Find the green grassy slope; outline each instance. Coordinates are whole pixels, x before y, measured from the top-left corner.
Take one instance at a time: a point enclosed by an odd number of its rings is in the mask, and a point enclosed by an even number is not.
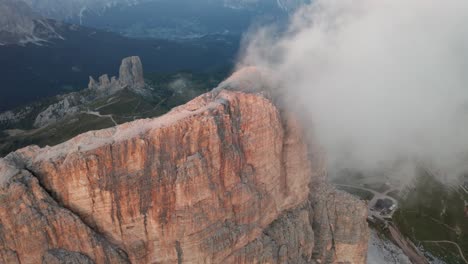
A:
[[[187,72],[182,72],[171,74],[148,74],[147,82],[151,88],[150,94],[144,96],[127,89],[122,90],[112,95],[94,100],[87,104],[82,106],[82,111],[61,121],[43,128],[34,129],[32,125],[37,114],[46,108],[49,104],[54,102],[53,98],[29,105],[34,110],[17,124],[0,126],[0,156],[4,156],[17,149],[28,145],[51,146],[61,143],[84,132],[111,127],[115,125],[114,121],[119,124],[143,118],[157,117],[166,113],[174,107],[185,103],[197,96],[212,89],[227,76],[228,71],[223,71],[210,74],[195,74]],[[98,112],[101,116],[86,113],[87,111]]]
[[[468,256],[468,219],[464,214],[464,201],[468,201],[468,194],[461,188],[455,184],[450,186],[444,184],[429,173],[422,171],[420,176],[416,178],[412,187],[407,188],[405,192],[399,197],[400,203],[400,208],[394,216],[394,220],[401,232],[434,256],[448,263],[465,263],[462,259],[456,246],[445,242],[428,242],[431,241],[451,241],[457,243],[462,250],[465,258]]]

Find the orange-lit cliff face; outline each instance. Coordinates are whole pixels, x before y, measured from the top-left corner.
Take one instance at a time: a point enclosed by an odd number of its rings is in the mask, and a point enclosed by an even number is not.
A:
[[[0,260],[6,263],[39,263],[52,260],[67,260],[73,263],[189,263],[309,263],[319,259],[321,263],[334,262],[365,263],[367,244],[366,206],[348,195],[336,191],[326,184],[324,157],[317,145],[306,142],[301,126],[291,114],[280,113],[273,103],[261,95],[236,91],[218,90],[199,97],[159,118],[140,120],[109,129],[86,133],[58,146],[42,149],[31,147],[20,150],[0,161]]]

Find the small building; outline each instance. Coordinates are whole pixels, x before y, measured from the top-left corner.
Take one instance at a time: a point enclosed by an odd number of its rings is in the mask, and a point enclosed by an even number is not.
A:
[[[374,207],[376,211],[378,211],[385,215],[388,214],[390,214],[396,207],[396,206],[392,200],[387,198],[383,199],[378,199]]]

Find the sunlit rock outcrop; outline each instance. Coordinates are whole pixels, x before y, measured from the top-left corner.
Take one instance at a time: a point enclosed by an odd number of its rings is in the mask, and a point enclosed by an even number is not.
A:
[[[326,164],[324,155],[317,142],[309,141],[301,124],[293,114],[281,110],[261,94],[235,91],[232,84],[229,90],[217,90],[203,95],[159,118],[134,121],[110,129],[88,132],[58,146],[45,148],[29,147],[10,154],[0,162],[0,173],[2,181],[0,215],[0,260],[16,259],[22,263],[32,263],[43,258],[78,257],[88,258],[96,263],[209,263],[365,263],[368,234],[366,219],[366,205],[343,193],[336,191],[326,183]]]

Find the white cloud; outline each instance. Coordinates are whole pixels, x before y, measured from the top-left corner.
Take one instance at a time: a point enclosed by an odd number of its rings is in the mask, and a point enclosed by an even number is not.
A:
[[[257,30],[247,38],[244,55],[239,62],[239,67],[254,65],[272,72],[278,79],[283,96],[288,98],[290,105],[301,105],[307,121],[313,125],[320,141],[329,153],[331,165],[373,169],[402,158],[418,159],[442,169],[461,169],[467,159],[468,137],[468,1],[460,0],[437,1],[433,0],[318,0],[300,10],[293,17],[286,34],[267,28]]]

